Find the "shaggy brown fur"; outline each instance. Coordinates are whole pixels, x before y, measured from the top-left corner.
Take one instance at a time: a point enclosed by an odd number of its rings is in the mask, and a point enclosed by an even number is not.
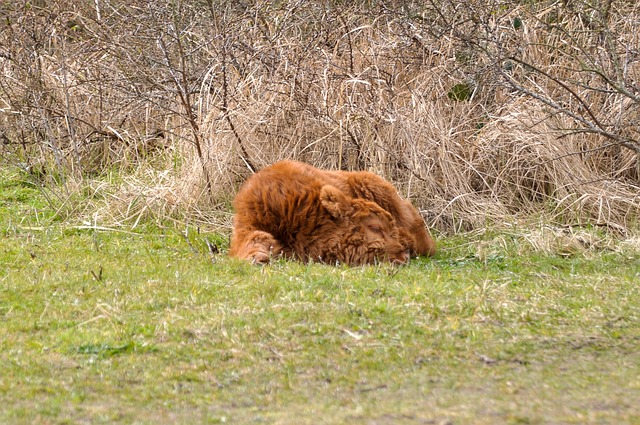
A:
[[[244,183],[234,201],[236,212],[231,243],[230,255],[257,263],[267,263],[272,256],[281,255],[307,261],[311,260],[328,263],[338,262],[355,265],[385,261],[405,263],[409,260],[409,251],[416,242],[403,228],[399,229],[392,214],[370,200],[352,197],[320,177],[313,167],[290,161],[282,161],[264,169],[252,176]]]
[[[331,184],[353,198],[361,198],[374,202],[392,215],[399,229],[403,230],[413,239],[410,247],[412,255],[431,256],[436,253],[436,244],[428,231],[422,218],[410,201],[400,198],[394,186],[377,175],[370,172],[362,171],[355,172],[322,170],[307,164],[291,161],[283,161],[289,169],[311,176],[325,184]]]

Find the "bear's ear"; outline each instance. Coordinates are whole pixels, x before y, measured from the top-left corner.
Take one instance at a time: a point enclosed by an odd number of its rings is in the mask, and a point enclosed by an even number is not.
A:
[[[344,193],[335,187],[330,185],[326,185],[321,188],[320,199],[322,205],[329,213],[333,218],[345,218],[352,210],[351,199]]]

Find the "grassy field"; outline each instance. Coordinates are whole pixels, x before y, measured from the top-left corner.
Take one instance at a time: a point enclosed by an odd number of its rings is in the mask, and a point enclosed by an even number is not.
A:
[[[0,423],[15,424],[135,423],[404,424],[640,424],[640,253],[634,240],[617,241],[592,229],[589,234],[601,243],[566,243],[552,231],[543,250],[535,232],[515,229],[438,238],[441,250],[436,257],[399,268],[386,265],[353,268],[280,262],[266,267],[254,267],[225,257],[226,238],[192,229],[145,224],[133,229],[98,229],[59,220],[37,189],[16,172],[2,171],[0,185]],[[205,239],[219,245],[221,254],[210,254]]]

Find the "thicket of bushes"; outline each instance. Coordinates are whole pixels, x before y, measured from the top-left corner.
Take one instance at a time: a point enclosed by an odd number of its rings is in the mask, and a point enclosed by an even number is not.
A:
[[[85,181],[97,192],[111,193],[105,199],[113,219],[137,218],[143,214],[212,216],[251,171],[282,158],[295,158],[323,167],[373,170],[389,179],[422,210],[429,224],[446,231],[475,228],[491,221],[539,213],[562,223],[591,222],[622,227],[637,219],[640,201],[640,6],[634,1],[522,1],[433,0],[426,2],[400,1],[278,1],[166,0],[153,2],[112,0],[63,1],[38,0],[0,3],[0,152],[3,161],[21,165],[45,183],[54,179],[66,186]],[[96,183],[105,172],[117,168],[127,177],[115,188]]]

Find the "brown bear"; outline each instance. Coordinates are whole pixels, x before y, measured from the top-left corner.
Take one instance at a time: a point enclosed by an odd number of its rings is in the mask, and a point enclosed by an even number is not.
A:
[[[236,213],[231,241],[230,255],[257,263],[267,263],[271,257],[280,255],[301,260],[356,265],[387,261],[398,263],[407,263],[411,249],[415,249],[415,238],[408,234],[406,228],[399,228],[392,214],[371,200],[355,197],[328,182],[315,168],[294,161],[283,161],[265,168],[252,176],[243,184],[234,201]]]

